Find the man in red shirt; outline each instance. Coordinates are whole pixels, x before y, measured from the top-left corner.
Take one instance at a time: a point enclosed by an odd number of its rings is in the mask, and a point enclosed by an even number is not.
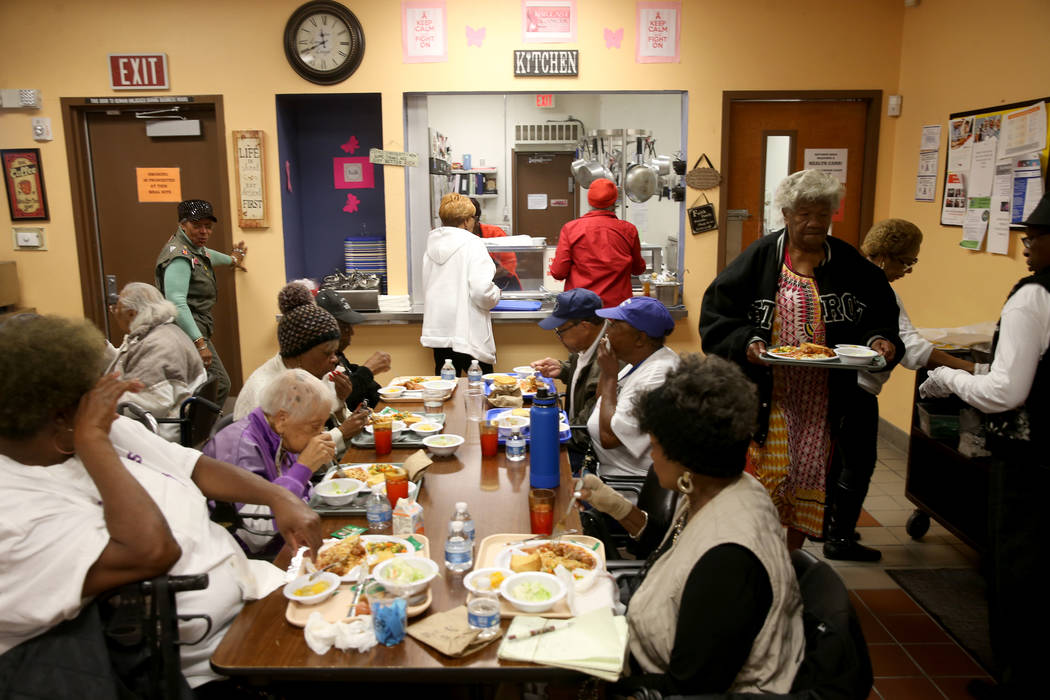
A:
[[[516,273],[517,263],[516,255],[511,252],[494,252],[489,254],[496,266],[496,273],[492,281],[502,290],[509,291],[517,291],[523,289]],[[476,198],[470,198],[475,208],[475,227],[473,233],[482,238],[489,238],[506,237],[506,233],[500,226],[481,224],[481,204]]]
[[[605,308],[614,307],[632,296],[631,276],[643,273],[647,265],[642,257],[638,231],[633,224],[618,219],[613,212],[618,194],[616,185],[608,179],[601,178],[594,181],[588,190],[588,202],[594,209],[582,217],[565,224],[561,230],[556,253],[549,270],[553,278],[566,281],[565,290],[582,287],[592,290],[601,297]]]

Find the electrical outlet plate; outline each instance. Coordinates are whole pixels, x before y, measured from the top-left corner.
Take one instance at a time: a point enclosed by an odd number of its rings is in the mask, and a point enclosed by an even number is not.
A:
[[[12,227],[13,242],[16,250],[47,250],[46,241],[43,227],[22,227]]]

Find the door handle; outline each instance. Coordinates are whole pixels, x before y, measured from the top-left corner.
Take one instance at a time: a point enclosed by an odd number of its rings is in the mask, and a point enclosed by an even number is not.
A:
[[[107,306],[111,306],[116,304],[119,298],[119,295],[117,287],[117,280],[115,275],[105,275],[105,293]]]
[[[567,191],[570,193],[574,192],[575,181],[574,177],[570,176],[568,178],[568,187]]]

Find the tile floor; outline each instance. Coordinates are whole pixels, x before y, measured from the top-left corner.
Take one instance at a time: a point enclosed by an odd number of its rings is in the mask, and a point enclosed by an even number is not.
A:
[[[875,678],[871,699],[902,700],[938,698],[969,699],[965,686],[970,679],[988,677],[984,670],[958,645],[884,571],[888,568],[912,568],[977,567],[978,557],[974,551],[934,521],[921,541],[914,541],[905,531],[905,522],[914,509],[904,494],[907,454],[880,440],[879,459],[859,525],[863,543],[882,550],[882,561],[871,564],[829,561],[850,590],[869,647]],[[805,548],[822,558],[820,543],[806,543]]]

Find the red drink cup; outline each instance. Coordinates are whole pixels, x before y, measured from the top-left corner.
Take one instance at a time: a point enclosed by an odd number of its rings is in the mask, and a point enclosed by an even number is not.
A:
[[[409,485],[408,476],[406,470],[399,468],[394,468],[393,470],[386,473],[385,478],[387,497],[390,502],[392,507],[396,506],[398,500],[404,498],[408,499]]]
[[[534,534],[551,535],[554,523],[553,516],[553,509],[555,497],[555,492],[550,489],[531,489],[529,495],[529,507],[531,531]]]
[[[373,423],[373,433],[377,458],[378,457],[390,454],[392,450],[392,422]]]
[[[481,451],[483,457],[492,457],[498,455],[498,427],[489,421],[482,421],[479,427]]]

